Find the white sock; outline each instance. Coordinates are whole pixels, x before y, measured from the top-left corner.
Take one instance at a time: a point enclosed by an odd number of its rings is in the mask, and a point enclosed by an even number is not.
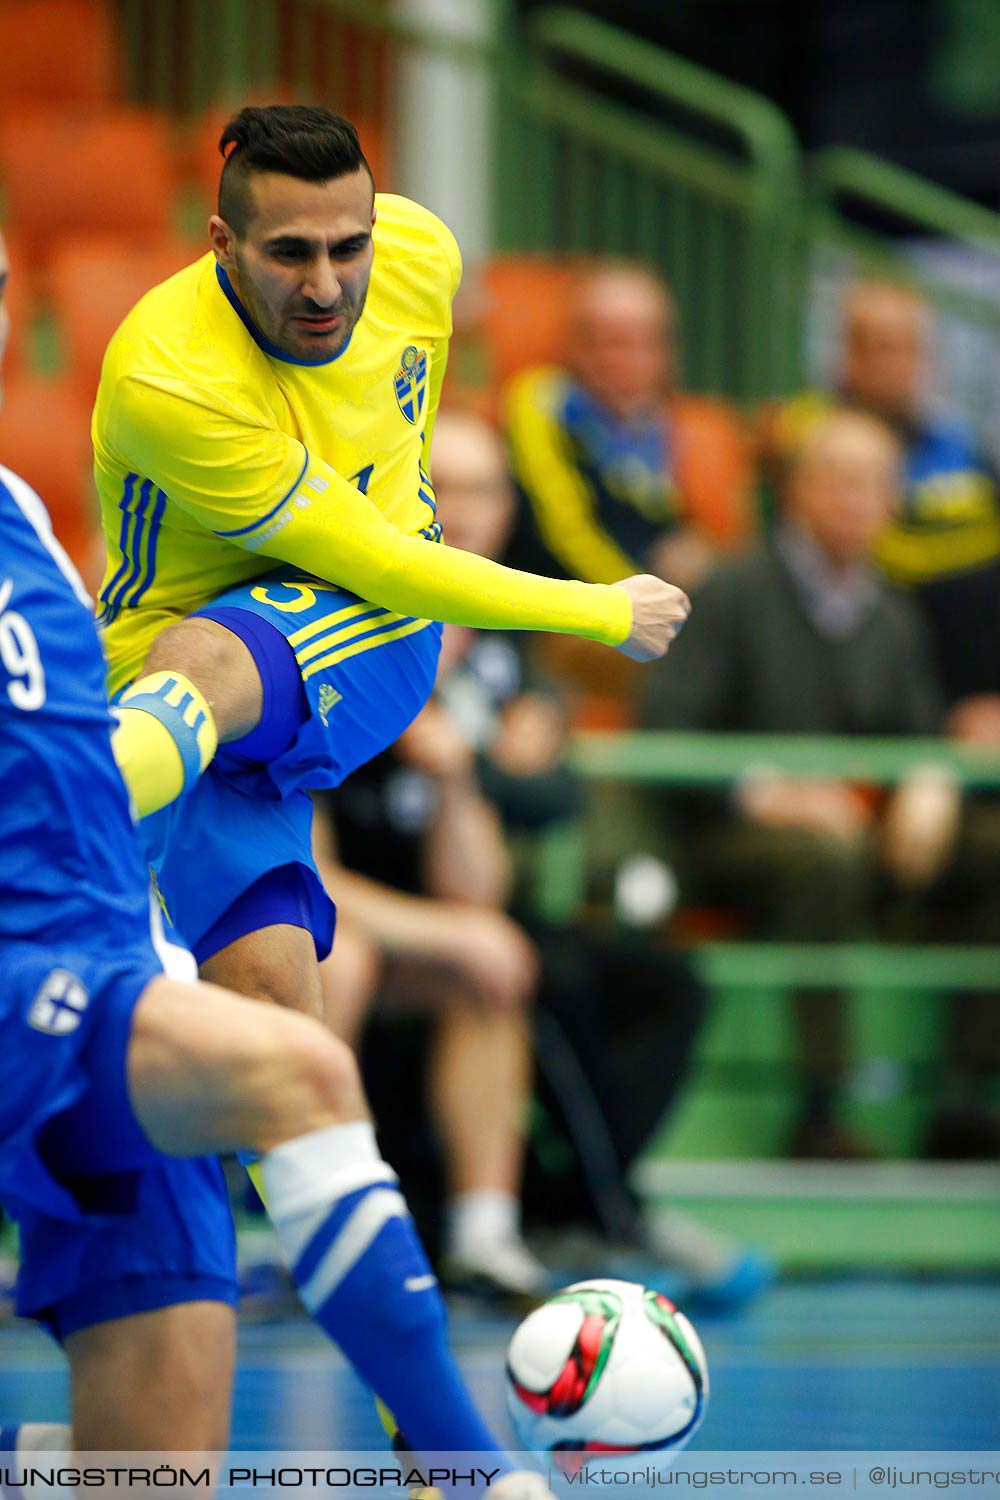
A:
[[[66,1424],[46,1423],[21,1423],[18,1428],[16,1443],[16,1454],[20,1459],[34,1454],[51,1452],[70,1453],[73,1448],[72,1427]]]
[[[354,1121],[324,1127],[287,1141],[261,1156],[260,1162],[266,1206],[291,1267],[319,1225],[324,1221],[334,1202],[360,1188],[379,1182],[397,1184],[395,1173],[381,1157],[377,1147],[373,1125],[367,1121]]]
[[[395,1416],[416,1454],[500,1451],[495,1438],[474,1405],[447,1345],[445,1313],[438,1286],[390,1167],[379,1156],[371,1124],[356,1121],[312,1132],[267,1152],[261,1161],[266,1203],[305,1307]]]
[[[71,1457],[73,1452],[72,1427],[66,1424],[44,1423],[22,1423],[17,1426],[13,1458],[15,1463],[2,1466],[15,1469],[22,1464],[25,1469],[49,1467],[45,1462],[48,1455],[58,1454],[66,1458]],[[40,1482],[16,1488],[11,1484],[0,1486],[4,1495],[18,1495],[23,1500],[62,1500],[69,1500],[74,1493],[71,1488],[62,1486],[46,1486]]]
[[[483,1189],[461,1193],[450,1198],[446,1205],[446,1236],[447,1254],[459,1259],[479,1258],[488,1253],[495,1244],[520,1237],[520,1202],[515,1194],[500,1189]]]
[[[374,1126],[368,1121],[353,1121],[319,1128],[281,1144],[262,1156],[260,1163],[269,1212],[277,1219],[284,1219],[329,1201],[331,1186],[335,1185],[337,1197],[382,1175],[390,1178],[394,1175],[381,1157],[375,1139]],[[377,1167],[385,1168],[383,1174],[376,1171]]]

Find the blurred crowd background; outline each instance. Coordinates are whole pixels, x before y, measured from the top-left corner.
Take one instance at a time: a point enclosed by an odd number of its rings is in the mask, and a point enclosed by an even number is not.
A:
[[[691,591],[695,613],[665,664],[644,670],[587,643],[447,632],[437,696],[409,733],[317,810],[317,850],[340,910],[337,948],[326,972],[331,1022],[360,1045],[386,1148],[455,1282],[531,1295],[539,1266],[510,1228],[510,1196],[522,1198],[533,1249],[586,1270],[646,1254],[715,1306],[741,1306],[782,1268],[1000,1268],[1000,90],[1000,32],[994,7],[969,0],[837,0],[791,8],[772,0],[684,0],[565,6],[490,0],[0,0],[0,219],[11,265],[0,458],[35,484],[92,589],[101,581],[88,443],[90,410],[107,338],[144,291],[205,251],[227,115],[244,102],[324,102],[356,121],[379,189],[419,197],[455,228],[467,260],[432,474],[447,541],[534,571],[601,582],[652,570]],[[502,1263],[479,1253],[484,1226],[511,1251]],[[476,1194],[474,1222],[451,1210]]]

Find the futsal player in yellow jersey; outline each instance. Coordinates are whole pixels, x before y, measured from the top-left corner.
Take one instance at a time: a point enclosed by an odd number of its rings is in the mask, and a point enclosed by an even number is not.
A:
[[[663,654],[690,607],[679,589],[645,576],[612,587],[536,578],[443,545],[436,519],[428,452],[461,264],[453,236],[432,214],[398,197],[377,199],[353,125],[322,109],[279,106],[241,111],[224,131],[219,210],[209,223],[212,254],[145,296],[116,333],[105,359],[92,429],[108,554],[100,611],[120,720],[114,747],[137,808],[165,910],[209,980],[318,1015],[322,1006],[317,962],[332,944],[334,911],[311,861],[311,788],[333,785],[396,738],[424,705],[433,685],[442,622],[577,632],[646,659]],[[330,1233],[358,1256],[347,1276],[320,1277],[325,1324],[378,1390],[388,1389],[410,1436],[423,1443],[434,1402],[448,1410],[447,1446],[483,1450],[492,1442],[449,1365],[436,1287],[398,1201],[345,1189],[344,1210]],[[347,1127],[335,1154],[347,1183],[366,1180],[373,1146]]]
[[[423,705],[433,683],[441,622],[572,631],[646,658],[663,653],[689,609],[683,593],[651,577],[608,586],[535,578],[441,544],[429,467],[429,442],[443,374],[461,260],[452,234],[429,211],[396,196],[377,199],[353,126],[323,109],[278,106],[241,111],[223,134],[219,211],[209,222],[212,254],[147,294],[116,332],[105,359],[92,429],[109,560],[101,595],[101,619],[121,720],[116,749],[139,810],[166,911],[209,975],[309,1010],[320,1006],[315,961],[331,944],[333,913],[309,857],[310,788],[334,784],[398,736]]]
[[[363,315],[334,354],[286,355],[257,330],[223,267],[211,253],[146,296],[115,336],[107,353],[94,427],[98,477],[108,541],[109,567],[101,597],[113,690],[134,677],[160,629],[229,589],[270,570],[287,545],[311,573],[328,560],[330,582],[348,578],[378,598],[389,527],[408,539],[422,572],[428,541],[441,538],[426,464],[451,327],[451,303],[462,269],[455,239],[431,213],[401,197],[379,195],[372,239],[374,261]],[[612,635],[625,615],[592,609],[593,627]],[[353,534],[359,518],[336,513],[345,496],[367,520],[366,532]],[[318,527],[328,531],[328,559],[311,554]],[[433,584],[425,580],[426,607],[435,602]],[[305,517],[308,535],[296,538],[297,519]],[[282,263],[295,264],[295,251],[280,252]]]

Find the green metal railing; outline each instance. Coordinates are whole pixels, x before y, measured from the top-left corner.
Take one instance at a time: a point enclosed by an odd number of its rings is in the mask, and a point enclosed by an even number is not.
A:
[[[968,790],[1000,789],[1000,755],[993,749],[961,746],[937,739],[747,735],[636,731],[628,733],[584,732],[574,736],[571,762],[588,782],[683,788],[729,786],[749,769],[762,767],[795,776],[837,777],[880,787],[894,786],[916,768],[933,765],[946,771]],[[715,986],[748,989],[837,984],[850,988],[925,990],[1000,988],[1000,947],[906,946],[872,943],[830,945],[713,942],[697,949],[697,960],[705,978]],[[570,918],[585,897],[588,857],[585,823],[554,828],[541,843],[536,872],[536,903],[541,914],[556,922]]]
[[[658,267],[673,285],[680,306],[687,384],[749,400],[793,387],[797,378],[801,315],[801,156],[789,124],[771,102],[579,12],[561,8],[543,11],[531,25],[526,57],[506,57],[500,93],[504,129],[500,137],[497,222],[501,248],[555,252],[611,252],[639,257]]]
[[[124,41],[128,97],[188,119],[210,106],[267,96],[324,101],[357,118],[378,140],[383,180],[394,186],[390,133],[420,124],[393,121],[397,69],[414,52],[443,53],[495,78],[494,240],[505,251],[621,253],[650,260],[673,282],[681,313],[686,384],[751,402],[795,389],[803,380],[806,310],[819,307],[816,345],[833,323],[835,295],[845,278],[864,270],[920,286],[942,314],[953,398],[985,432],[994,427],[1000,400],[1000,297],[963,287],[943,268],[918,261],[887,234],[859,226],[858,213],[974,252],[988,269],[1000,260],[1000,217],[860,152],[831,149],[805,162],[789,124],[773,103],[569,6],[545,9],[523,27],[510,0],[488,0],[496,20],[494,45],[451,35],[407,19],[390,0],[184,0],[107,0],[118,10]]]
[[[826,311],[829,345],[841,286],[852,275],[877,274],[922,290],[941,315],[951,398],[988,438],[1000,409],[1000,294],[977,290],[909,252],[906,235],[940,241],[978,256],[981,268],[1000,267],[1000,216],[858,150],[829,150],[803,161],[787,121],[771,103],[601,22],[564,8],[543,11],[530,30],[531,61],[509,93],[521,106],[507,139],[508,167],[498,184],[504,245],[514,248],[623,251],[659,264],[677,291],[687,352],[685,378],[695,388],[718,391],[745,401],[790,391],[804,380],[806,315],[810,305]],[[859,227],[859,212],[884,224],[883,231]],[[626,103],[606,97],[617,88]]]
[[[932,738],[828,737],[800,735],[755,735],[677,732],[636,731],[628,733],[589,732],[577,735],[572,756],[577,769],[588,778],[674,786],[716,786],[732,783],[748,769],[764,766],[793,775],[840,778],[882,786],[893,785],[917,767],[930,764],[944,768],[966,787],[983,789],[1000,787],[1000,755],[993,749],[963,746]]]
[[[953,193],[866,153],[854,149],[832,148],[814,154],[809,163],[810,214],[809,227],[814,285],[833,293],[858,274],[884,276],[910,285],[930,301],[939,315],[940,356],[947,372],[947,398],[981,431],[987,449],[992,445],[1000,403],[1000,216]],[[900,251],[884,233],[858,225],[859,210],[862,217],[873,215],[911,244]],[[934,247],[948,246],[948,258],[935,257]],[[813,298],[813,307],[822,310],[823,295]]]

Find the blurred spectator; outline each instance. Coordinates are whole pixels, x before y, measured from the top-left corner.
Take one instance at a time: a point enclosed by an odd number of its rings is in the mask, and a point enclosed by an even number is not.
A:
[[[505,422],[513,471],[523,502],[513,549],[519,562],[543,572],[609,583],[638,571],[653,571],[690,590],[702,579],[719,551],[743,541],[749,529],[751,477],[748,446],[736,415],[722,402],[681,395],[677,389],[679,356],[676,307],[666,286],[650,271],[635,265],[611,263],[581,275],[573,296],[569,343],[562,365],[524,370],[508,384],[505,401]]]
[[[637,572],[654,572],[688,590],[697,585],[721,553],[742,544],[752,527],[752,476],[749,444],[736,411],[721,401],[679,392],[679,334],[676,309],[669,289],[650,269],[626,262],[610,262],[580,274],[572,291],[568,343],[560,364],[525,369],[510,380],[503,397],[505,431],[520,501],[516,527],[506,560],[534,572],[608,583]],[[561,642],[547,645],[548,658],[590,688],[627,697],[636,674],[606,662],[604,653]]]
[[[923,622],[914,604],[886,586],[869,557],[899,498],[899,447],[889,428],[871,415],[839,409],[810,424],[786,471],[779,521],[769,542],[714,574],[698,595],[694,612],[665,669],[651,668],[645,721],[650,727],[778,733],[920,735],[940,728],[942,704]],[[980,840],[974,894],[967,879],[973,828],[960,829],[960,798],[947,776],[930,766],[914,773],[881,804],[865,791],[838,781],[797,779],[765,768],[749,768],[729,799],[693,795],[674,808],[683,818],[683,856],[692,888],[747,915],[758,934],[791,941],[814,942],[859,939],[870,930],[880,881],[913,904],[964,890],[965,908],[952,898],[953,935],[972,939],[1000,921],[1000,841]],[[813,989],[794,997],[803,1098],[791,1145],[798,1156],[852,1157],[866,1150],[846,1132],[839,1113],[848,1053],[843,997],[838,991]],[[966,1082],[984,1066],[971,1050],[962,1059]],[[995,1032],[997,1011],[993,996],[987,998]]]
[[[904,503],[878,541],[877,555],[888,576],[911,591],[924,612],[948,710],[944,726],[948,735],[967,742],[1000,746],[1000,485],[992,464],[967,428],[932,412],[927,394],[933,330],[932,313],[924,299],[910,289],[879,281],[855,283],[845,298],[838,378],[839,399],[881,417],[893,427],[904,449]],[[953,1078],[926,1144],[931,1155],[1000,1154],[1000,1133],[981,1103],[1000,1067],[1000,1018],[991,995],[960,996],[952,1011],[948,1053]],[[936,935],[988,942],[999,932],[989,893],[1000,844],[1000,801],[991,793],[967,800],[959,847],[949,877],[933,903]],[[779,474],[784,457],[835,397],[811,391],[764,417],[764,454],[772,477]]]
[[[808,426],[835,400],[878,415],[894,429],[904,449],[905,486],[902,505],[878,541],[877,555],[889,578],[912,590],[927,615],[947,700],[950,705],[973,696],[989,695],[989,703],[971,705],[973,713],[991,711],[994,734],[1000,739],[1000,491],[993,468],[967,429],[932,412],[926,397],[933,320],[927,303],[911,289],[876,281],[855,283],[845,298],[836,395],[808,391],[765,417],[765,446],[772,475]]]
[[[430,1077],[430,1108],[442,1129],[451,1200],[445,1223],[444,1272],[452,1282],[470,1281],[469,1269],[489,1270],[487,1251],[456,1244],[456,1157],[463,1134],[472,1142],[494,1114],[493,1095],[511,1102],[512,1085],[497,1078],[498,1062],[486,1040],[477,1047],[474,1028],[521,1026],[521,1016],[489,1004],[491,991],[509,966],[509,957],[491,946],[485,956],[471,952],[470,921],[508,924],[509,866],[504,827],[534,830],[573,814],[578,804],[576,784],[564,758],[565,720],[560,705],[541,684],[527,682],[515,639],[447,627],[437,697],[394,749],[354,775],[334,801],[341,857],[352,869],[421,896],[433,929],[451,902],[450,990],[437,983],[438,1008]],[[549,1224],[565,1215],[596,1221],[606,1235],[655,1255],[672,1273],[671,1289],[697,1292],[721,1305],[743,1302],[766,1284],[771,1272],[765,1262],[676,1213],[644,1221],[626,1180],[627,1169],[672,1102],[703,1014],[703,994],[692,973],[676,956],[634,944],[614,943],[581,928],[547,929],[523,916],[542,967],[537,987],[538,1096],[548,1120],[548,1140],[577,1163],[578,1172],[545,1174],[534,1152],[529,1178],[534,1206],[544,1203]],[[491,428],[473,416],[442,413],[436,426],[434,473],[440,511],[451,544],[486,553],[498,551],[509,527],[513,502],[499,443]],[[462,1088],[452,1091],[438,1061],[443,1028],[456,1028],[451,1061]],[[409,960],[410,947],[390,981],[394,996],[419,992]],[[330,878],[342,912],[358,915],[351,891],[334,872]],[[528,940],[520,926],[502,937],[515,954]],[[510,1224],[514,1183],[509,1172],[504,1180]],[[458,1106],[446,1122],[441,1099],[449,1095]],[[525,1061],[514,1076],[527,1089],[530,1074]],[[406,1131],[412,1143],[415,1128],[408,1099]]]

